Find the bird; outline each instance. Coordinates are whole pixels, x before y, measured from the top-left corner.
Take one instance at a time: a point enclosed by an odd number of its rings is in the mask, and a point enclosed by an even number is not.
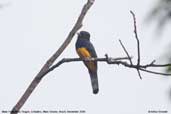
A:
[[[75,46],[76,47],[76,51],[80,58],[82,59],[91,58],[91,57],[93,58],[97,58],[97,55],[95,49],[93,45],[90,41],[90,33],[86,31],[79,31],[81,32],[77,33],[78,35]],[[97,67],[98,69],[97,61],[83,61],[83,62],[87,68],[90,76],[91,84],[93,92],[93,94],[97,94],[99,91],[99,87],[97,73]]]

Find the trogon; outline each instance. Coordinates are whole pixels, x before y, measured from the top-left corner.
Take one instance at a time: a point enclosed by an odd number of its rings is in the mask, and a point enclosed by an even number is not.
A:
[[[78,33],[78,37],[76,43],[76,51],[80,58],[84,59],[87,58],[97,58],[97,55],[94,47],[90,41],[90,34],[86,31],[82,31]],[[97,94],[99,90],[98,80],[97,73],[97,61],[83,61],[88,70],[88,71],[90,75],[91,83],[94,95],[95,94]]]

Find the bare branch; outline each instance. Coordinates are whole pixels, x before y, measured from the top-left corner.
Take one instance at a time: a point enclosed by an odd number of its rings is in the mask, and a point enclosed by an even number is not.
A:
[[[73,62],[77,62],[82,61],[80,62],[85,61],[92,61],[107,62],[109,64],[118,64],[118,61],[123,60],[127,60],[130,58],[125,57],[111,58],[110,59],[107,55],[106,58],[88,58],[84,59],[78,58],[64,58],[54,65],[46,72],[43,74],[45,75],[52,71],[56,68],[60,66],[61,64],[66,63]]]
[[[140,76],[140,80],[141,78],[140,71],[139,70],[150,73],[162,75],[166,76],[171,75],[171,74],[167,73],[163,73],[152,71],[145,69],[143,68],[152,67],[164,67],[171,66],[171,64],[162,64],[164,65],[160,64],[156,65],[158,64],[153,64],[157,61],[155,60],[154,60],[149,64],[145,65],[141,65],[140,62],[140,42],[139,41],[137,32],[136,19],[135,15],[133,11],[130,11],[131,15],[132,14],[134,22],[134,32],[137,43],[137,48],[138,54],[137,65],[134,67],[137,67],[138,75]]]
[[[137,70],[139,78],[142,80],[142,78],[139,68]]]
[[[171,74],[169,73],[164,73],[153,71],[141,68],[139,70],[150,73],[160,75],[167,76],[171,76]]]
[[[84,59],[78,58],[64,58],[51,67],[48,71],[43,74],[44,75],[45,75],[52,71],[56,68],[60,66],[61,64],[65,63],[74,62],[87,61],[91,61],[106,62],[108,64],[118,65],[122,65],[129,68],[132,68],[136,69],[140,78],[141,80],[142,78],[140,72],[140,70],[146,72],[154,74],[162,75],[167,76],[171,76],[171,74],[167,73],[163,73],[152,71],[145,69],[143,68],[151,67],[153,67],[149,65],[151,64],[137,66],[138,65],[129,64],[125,61],[122,60],[129,60],[129,58],[127,57],[120,57],[116,58],[108,57],[107,53],[105,56],[107,57],[103,58],[88,58]],[[171,64],[164,64],[159,67],[165,67]],[[138,71],[137,69],[138,67]],[[147,67],[144,67],[145,66]]]
[[[141,68],[154,67],[167,67],[171,66],[170,62],[169,64],[150,64],[144,65],[140,65]]]
[[[50,58],[41,69],[40,71],[33,80],[23,95],[19,100],[15,106],[13,108],[11,112],[11,114],[17,114],[18,112],[24,104],[29,97],[33,91],[37,86],[43,77],[44,76],[43,74],[48,71],[51,66],[55,61],[61,54],[69,44],[71,41],[76,32],[82,27],[82,22],[87,12],[92,5],[93,5],[94,1],[95,0],[88,0],[87,2],[82,9],[80,16],[79,16],[77,21],[73,28],[69,34],[66,39],[60,47]]]
[[[130,10],[131,15],[132,13],[134,24],[134,32],[137,43],[137,48],[138,54],[137,65],[141,64],[140,63],[140,45],[137,32],[136,19],[135,15],[132,10],[131,12]]]
[[[121,40],[119,40],[120,43],[124,51],[129,59],[131,66],[133,64],[130,56],[128,52],[123,44]]]
[[[132,13],[134,24],[134,32],[137,43],[137,53],[138,51],[137,55],[138,53],[137,64],[137,71],[140,78],[141,80],[142,78],[139,70],[140,60],[140,43],[138,37],[137,31],[136,20],[135,13],[134,15],[133,11],[130,11],[131,15]]]

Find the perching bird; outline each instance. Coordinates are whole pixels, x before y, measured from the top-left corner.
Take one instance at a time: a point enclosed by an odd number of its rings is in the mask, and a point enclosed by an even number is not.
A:
[[[90,41],[90,35],[89,33],[85,31],[80,31],[82,32],[78,33],[78,38],[76,42],[76,48],[77,54],[78,54],[80,58],[85,59],[83,58],[88,58],[92,57],[97,58],[97,55],[95,50],[94,47]],[[97,94],[99,90],[98,82],[97,71],[97,61],[84,61],[85,66],[87,67],[90,75],[91,83],[94,95],[95,94]]]

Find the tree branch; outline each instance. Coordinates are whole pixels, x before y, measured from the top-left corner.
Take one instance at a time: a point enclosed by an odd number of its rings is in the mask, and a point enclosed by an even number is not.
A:
[[[134,32],[137,43],[137,53],[138,51],[137,55],[138,54],[137,62],[137,66],[139,66],[140,64],[140,45],[137,32],[136,19],[135,15],[132,10],[131,12],[130,10],[131,15],[132,13],[134,24]],[[137,71],[140,78],[141,79],[142,79],[141,74],[138,67],[137,67]]]
[[[139,70],[150,73],[160,75],[167,76],[171,76],[171,74],[169,73],[165,73],[153,71],[141,68]]]
[[[91,61],[106,62],[108,64],[118,65],[122,65],[126,67],[131,68],[137,69],[138,67],[138,71],[140,70],[146,72],[154,74],[162,75],[167,76],[171,76],[171,74],[169,73],[163,73],[152,71],[151,71],[143,68],[154,67],[166,67],[170,65],[171,65],[171,64],[154,65],[153,64],[141,65],[137,66],[137,63],[136,65],[132,64],[128,64],[125,60],[129,60],[131,58],[126,57],[122,57],[114,58],[106,56],[105,58],[87,58],[83,59],[79,58],[64,58],[62,59],[54,65],[46,72],[43,74],[44,76],[58,67],[64,63],[77,62],[87,61]]]
[[[131,66],[133,63],[129,54],[122,42],[120,39],[119,41],[124,51],[129,59]]]
[[[134,24],[134,32],[137,43],[137,49],[138,53],[136,54],[138,54],[137,65],[141,64],[140,63],[140,43],[138,37],[136,23],[136,18],[134,13],[132,12],[134,11],[130,11],[131,15],[132,13]]]
[[[11,114],[17,114],[18,112],[27,100],[33,91],[37,86],[40,82],[44,75],[43,74],[49,70],[49,69],[55,61],[61,54],[69,44],[71,41],[76,32],[82,27],[82,22],[86,14],[89,9],[93,4],[95,0],[88,0],[87,2],[82,9],[80,16],[79,15],[78,19],[76,23],[69,34],[66,39],[60,47],[50,58],[41,69],[40,71],[33,80],[23,95],[19,100],[15,106],[13,108],[11,112]]]
[[[78,58],[64,58],[50,68],[44,75],[45,75],[52,71],[56,68],[60,66],[61,64],[71,62],[75,62],[82,61],[80,62],[85,61],[92,61],[105,62],[109,64],[111,63],[112,64],[116,64],[114,63],[118,64],[118,61],[121,60],[126,60],[130,58],[125,57],[111,58],[110,59],[107,55],[106,58],[88,58],[84,59]]]

